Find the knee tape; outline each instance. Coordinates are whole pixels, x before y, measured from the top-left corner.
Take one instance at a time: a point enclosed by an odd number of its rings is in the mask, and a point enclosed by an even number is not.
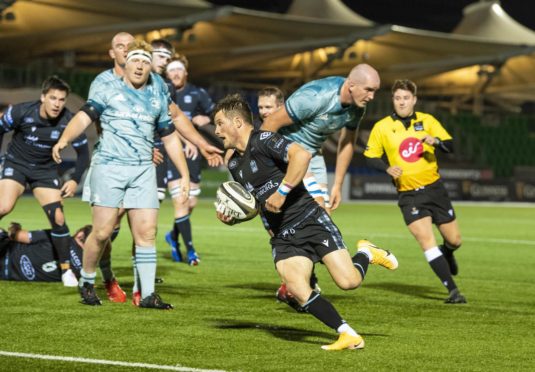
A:
[[[56,218],[56,213],[58,209],[63,213],[63,208],[60,202],[53,202],[42,207],[50,223],[52,228],[52,232],[56,234],[60,234],[69,233],[69,229],[64,221],[61,225],[57,223]]]

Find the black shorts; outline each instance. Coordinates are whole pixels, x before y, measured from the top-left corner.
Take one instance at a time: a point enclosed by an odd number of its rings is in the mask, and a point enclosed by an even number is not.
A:
[[[415,221],[428,216],[432,217],[432,223],[439,225],[453,221],[456,217],[451,201],[445,188],[442,182],[439,180],[431,184],[416,190],[400,192],[399,197],[398,205],[401,210],[406,226]]]
[[[272,247],[272,253],[275,264],[281,260],[296,256],[303,256],[308,258],[314,263],[318,262],[327,254],[340,249],[346,249],[341,233],[330,217],[323,208],[317,207],[310,216],[294,227],[286,229],[278,234],[270,240]]]
[[[61,182],[59,177],[57,168],[43,167],[29,167],[20,165],[6,159],[3,165],[3,169],[0,178],[3,179],[10,179],[15,181],[24,186],[29,185],[32,190],[38,187],[57,189],[61,189]]]
[[[190,175],[190,182],[195,183],[201,183],[201,165],[202,157],[200,152],[195,159],[187,158],[186,159],[187,164]],[[181,178],[180,172],[176,168],[171,160],[168,158],[166,159],[167,165],[167,171],[166,176],[168,181],[172,181],[177,180]]]

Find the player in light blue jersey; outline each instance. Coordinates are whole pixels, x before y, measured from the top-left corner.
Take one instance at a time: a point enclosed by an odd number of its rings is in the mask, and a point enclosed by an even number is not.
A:
[[[373,100],[374,96],[380,85],[379,73],[372,67],[366,64],[359,64],[352,69],[347,78],[339,77],[329,77],[309,82],[294,92],[287,100],[284,107],[266,118],[261,130],[278,131],[286,137],[300,144],[314,156],[321,153],[321,146],[330,135],[341,130],[338,148],[335,178],[330,197],[331,209],[336,209],[340,203],[342,186],[344,177],[353,155],[357,130],[364,114],[366,105]],[[309,170],[308,177],[312,172],[317,180],[326,182],[326,169],[324,162]]]
[[[87,239],[80,282],[80,290],[83,305],[101,305],[100,300],[94,290],[97,263],[103,249],[110,237],[120,208],[127,209],[132,233],[136,246],[136,265],[141,286],[141,298],[140,307],[164,309],[171,309],[172,305],[163,302],[154,291],[156,267],[156,256],[155,239],[159,204],[156,189],[156,172],[151,160],[155,131],[160,135],[168,155],[180,172],[189,175],[179,138],[168,114],[167,96],[155,83],[150,74],[153,47],[142,41],[135,41],[129,44],[124,77],[104,84],[94,92],[93,96],[72,119],[53,150],[53,158],[61,163],[60,151],[95,120],[100,119],[102,129],[98,147],[94,150],[90,183],[93,220],[93,230]],[[189,182],[182,182],[181,193],[186,199],[189,191]]]

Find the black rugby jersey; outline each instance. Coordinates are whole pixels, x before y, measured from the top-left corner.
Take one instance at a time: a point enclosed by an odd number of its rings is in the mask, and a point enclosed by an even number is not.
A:
[[[273,213],[265,210],[265,202],[278,188],[286,173],[288,157],[288,148],[293,142],[276,133],[265,131],[253,131],[242,157],[236,150],[229,160],[228,167],[235,181],[239,182],[247,190],[252,193],[259,202],[261,207],[261,212],[273,233],[277,235],[287,229],[298,226],[318,205],[308,193],[302,182],[294,187],[287,196],[280,213]]]
[[[61,282],[61,270],[51,239],[50,230],[39,230],[37,231],[32,231],[32,242],[28,244],[13,242],[9,242],[9,247],[5,250],[0,258],[0,279],[9,280],[22,281]],[[71,237],[70,250],[70,264],[73,272],[78,278],[82,265],[83,250],[76,243]]]
[[[187,82],[183,89],[176,91],[176,103],[184,113],[190,120],[197,115],[202,115],[209,116],[215,107],[215,105],[211,98],[205,90]]]
[[[12,162],[19,165],[29,167],[52,168],[57,166],[52,157],[52,148],[57,142],[73,115],[70,111],[65,108],[57,118],[53,120],[44,119],[40,117],[39,110],[41,105],[41,101],[34,101],[17,104],[9,107],[0,120],[0,133],[5,133],[13,130],[14,132],[6,152],[6,158]],[[89,154],[86,134],[82,134],[71,143],[77,153],[77,173],[79,173],[79,166],[78,162],[84,158],[87,166]],[[87,153],[85,158],[81,156],[84,151]],[[81,170],[82,174],[85,168]]]

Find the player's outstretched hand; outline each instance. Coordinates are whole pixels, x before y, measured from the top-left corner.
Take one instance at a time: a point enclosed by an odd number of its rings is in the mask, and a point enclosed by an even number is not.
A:
[[[62,161],[60,153],[66,146],[67,148],[68,143],[62,141],[58,141],[54,146],[52,149],[52,155],[53,159],[56,163],[60,164]]]
[[[221,155],[224,152],[215,146],[211,145],[207,145],[199,149],[201,153],[206,159],[210,167],[217,167],[221,165],[223,165],[223,159]]]
[[[64,198],[73,197],[76,191],[77,186],[78,186],[77,182],[73,180],[68,180],[70,181],[65,182],[61,189],[61,194],[62,198]]]

